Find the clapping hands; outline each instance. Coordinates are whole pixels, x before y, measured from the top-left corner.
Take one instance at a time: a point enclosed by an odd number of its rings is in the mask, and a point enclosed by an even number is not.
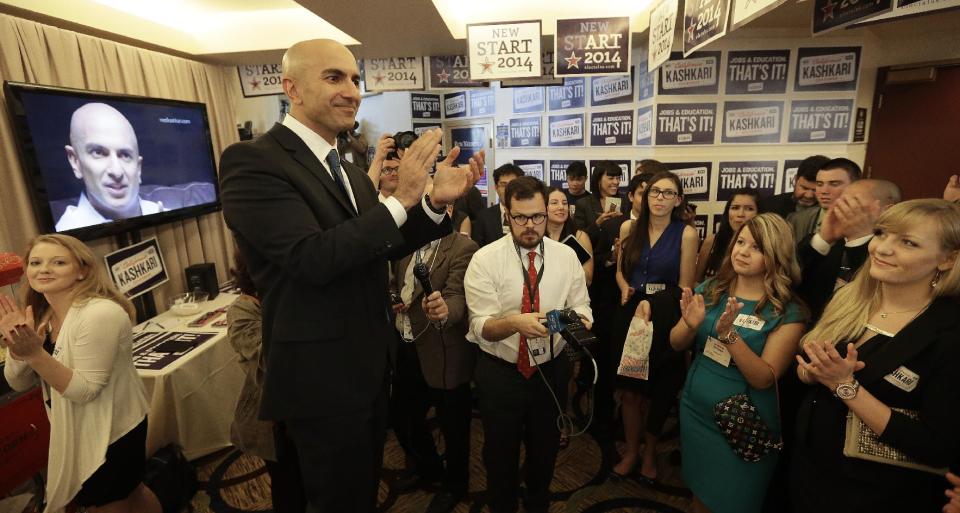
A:
[[[700,294],[694,294],[690,288],[683,288],[680,304],[682,319],[688,326],[691,330],[697,330],[704,320],[706,314],[706,310],[703,296]]]

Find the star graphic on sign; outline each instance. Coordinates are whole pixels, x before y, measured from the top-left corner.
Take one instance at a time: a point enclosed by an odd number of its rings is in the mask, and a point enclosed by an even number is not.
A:
[[[583,58],[576,56],[575,52],[571,52],[570,57],[564,58],[567,63],[568,69],[579,68],[578,62]]]
[[[485,57],[484,62],[481,62],[482,69],[481,72],[482,73],[492,72],[492,66],[494,63],[489,60],[489,57]]]
[[[381,84],[383,81],[385,77],[382,73],[380,74],[378,74],[373,77],[375,80],[375,85],[377,84]]]
[[[249,82],[254,90],[259,89],[261,82],[259,79],[255,78]]]
[[[823,13],[823,21],[834,18],[834,11],[836,4],[831,0],[827,0],[827,3],[820,9]]]
[[[694,37],[694,32],[695,28],[693,24],[687,28],[688,37],[688,41],[692,42],[695,40]]]
[[[439,78],[439,83],[448,83],[450,75],[449,72],[448,74],[444,68],[440,73],[437,74],[438,80]]]

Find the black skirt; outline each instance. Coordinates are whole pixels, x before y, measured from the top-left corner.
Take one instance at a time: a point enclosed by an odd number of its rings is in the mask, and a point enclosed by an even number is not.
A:
[[[143,482],[145,467],[145,449],[147,430],[147,419],[145,418],[135,428],[108,446],[106,454],[106,460],[83,484],[81,489],[73,501],[77,506],[90,507],[98,507],[126,498]]]

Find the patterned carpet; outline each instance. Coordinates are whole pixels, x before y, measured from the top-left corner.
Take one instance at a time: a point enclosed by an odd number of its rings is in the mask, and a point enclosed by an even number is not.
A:
[[[631,479],[618,481],[606,479],[610,469],[619,459],[620,442],[600,444],[588,434],[572,438],[568,447],[560,451],[551,488],[553,495],[551,513],[649,512],[682,513],[690,510],[690,493],[683,485],[679,471],[678,434],[675,419],[671,419],[666,427],[667,433],[657,449],[660,481],[651,487]],[[260,512],[271,511],[269,478],[261,460],[230,449],[196,461],[201,488],[191,504],[196,513]],[[385,447],[383,475],[379,498],[380,511],[386,513],[413,513],[425,511],[434,491],[415,490],[400,494],[389,485],[403,468],[403,452],[391,433]],[[479,419],[475,418],[472,425],[470,495],[454,510],[458,513],[478,513],[488,511],[484,506],[485,473],[481,458],[483,434]],[[439,431],[434,429],[435,436],[439,439]]]

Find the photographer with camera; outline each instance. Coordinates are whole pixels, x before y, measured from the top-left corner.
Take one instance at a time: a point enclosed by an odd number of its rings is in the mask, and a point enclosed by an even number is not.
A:
[[[570,371],[570,361],[563,353],[565,339],[552,334],[545,325],[548,311],[571,308],[583,319],[583,328],[590,329],[592,318],[583,268],[572,248],[544,236],[547,216],[545,184],[532,177],[520,176],[506,186],[504,201],[510,224],[511,236],[497,239],[476,252],[467,270],[464,283],[470,320],[467,339],[479,345],[480,351],[474,377],[484,431],[483,457],[487,476],[489,506],[492,513],[511,513],[518,510],[520,444],[526,449],[524,509],[528,512],[547,512],[549,504],[549,491],[560,440],[558,425],[559,405],[566,403],[566,386]]]

